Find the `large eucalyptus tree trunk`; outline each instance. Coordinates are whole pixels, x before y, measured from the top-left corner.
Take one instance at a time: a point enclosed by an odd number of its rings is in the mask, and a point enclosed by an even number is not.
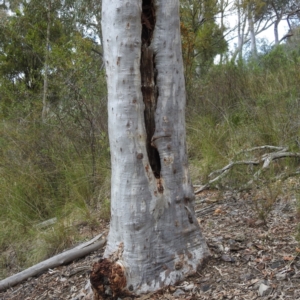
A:
[[[132,293],[138,294],[156,290],[172,284],[197,271],[209,254],[209,250],[201,233],[194,211],[194,194],[189,175],[186,148],[185,117],[185,88],[180,35],[179,0],[103,0],[102,19],[103,41],[108,91],[109,131],[112,170],[111,193],[111,224],[104,259],[94,265],[90,281],[99,294],[107,291],[106,284],[110,284],[113,295]]]

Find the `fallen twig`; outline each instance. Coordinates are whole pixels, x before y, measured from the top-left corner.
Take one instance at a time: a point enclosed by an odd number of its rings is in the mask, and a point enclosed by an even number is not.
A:
[[[226,166],[219,170],[214,171],[209,174],[208,177],[212,177],[214,174],[218,173],[222,173],[232,168],[233,166],[238,165],[257,165],[261,162],[258,160],[253,160],[251,161],[240,161],[232,162],[227,165]]]
[[[223,275],[220,269],[215,266],[213,266],[220,274],[223,278]]]

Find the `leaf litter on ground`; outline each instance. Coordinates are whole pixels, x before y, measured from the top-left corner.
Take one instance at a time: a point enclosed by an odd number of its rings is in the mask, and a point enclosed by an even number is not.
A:
[[[197,195],[195,208],[198,221],[211,251],[211,257],[207,264],[201,271],[175,286],[167,287],[159,292],[140,296],[135,299],[197,299],[210,300],[233,299],[239,300],[266,299],[300,299],[300,247],[295,238],[296,230],[298,223],[295,194],[289,193],[290,199],[281,198],[277,199],[272,210],[268,215],[266,223],[261,221],[255,209],[251,192],[220,191],[207,190]],[[103,254],[102,249],[66,266],[57,267],[35,278],[31,278],[24,282],[0,294],[0,299],[6,300],[21,299],[40,300],[45,299],[57,299],[86,300],[93,299],[92,291],[89,282],[89,275],[92,263],[100,258]],[[126,300],[133,299],[127,296]]]

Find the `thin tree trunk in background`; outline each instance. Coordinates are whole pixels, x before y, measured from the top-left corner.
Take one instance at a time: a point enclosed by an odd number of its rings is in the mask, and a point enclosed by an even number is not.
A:
[[[276,20],[274,23],[274,31],[275,45],[278,45],[279,43],[279,38],[278,29],[278,25],[280,21]]]
[[[274,38],[275,42],[274,40],[275,45],[278,45],[279,43],[279,37],[278,30],[278,26],[283,16],[283,12],[278,11],[274,2],[271,2],[271,5],[275,13],[276,17],[276,19],[274,23]]]
[[[105,259],[94,265],[91,281],[98,294],[104,293],[107,279],[114,296],[124,293],[133,293],[138,294],[156,290],[181,280],[187,275],[195,273],[209,255],[209,251],[200,230],[194,211],[194,193],[189,175],[186,148],[185,117],[185,87],[180,35],[179,0],[133,0],[129,1],[111,0],[103,0],[102,25],[108,92],[109,132],[112,170],[111,193],[111,222],[107,245],[104,255]]]
[[[237,6],[238,10],[238,46],[239,56],[239,60],[242,60],[242,55],[243,39],[243,32],[241,28],[242,28],[242,20],[241,9],[239,1],[238,2]]]
[[[257,57],[256,37],[255,34],[254,24],[252,10],[252,6],[250,3],[248,6],[248,21],[250,34],[251,42],[251,52],[252,58],[256,59]]]
[[[225,9],[224,0],[221,0],[220,3],[220,27],[223,34],[224,31],[224,27],[225,29],[224,22],[224,17]],[[220,62],[218,63],[222,64],[223,62],[223,53],[221,53],[220,56]]]
[[[49,105],[47,100],[48,92],[48,71],[49,65],[48,67],[49,61],[49,54],[50,40],[50,36],[51,16],[51,0],[49,2],[47,14],[47,22],[46,39],[45,56],[44,73],[44,77],[43,96],[43,100],[42,117],[42,121],[45,122],[49,109]]]
[[[237,0],[236,4],[237,10],[238,22],[237,27],[238,25],[238,44],[236,49],[232,56],[232,61],[235,61],[237,56],[239,61],[242,61],[243,57],[243,47],[247,38],[245,33],[246,23],[246,18],[247,16],[243,10],[240,0]]]

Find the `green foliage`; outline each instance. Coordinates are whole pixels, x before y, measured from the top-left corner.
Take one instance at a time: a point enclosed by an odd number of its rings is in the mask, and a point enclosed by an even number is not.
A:
[[[294,63],[290,54],[287,49],[288,48],[284,45],[279,45],[273,49],[268,53],[264,54],[260,59],[260,63],[261,67],[268,69],[269,71],[274,72],[280,69],[282,69],[282,67],[288,67],[290,63]]]
[[[208,174],[214,170],[214,168],[220,168],[226,163],[226,159],[229,149],[226,142],[228,135],[228,131],[230,131],[230,127],[225,123],[220,126],[214,119],[208,116],[199,117],[199,115],[188,112],[190,115],[187,126],[187,141],[190,163],[193,167],[192,173],[194,181],[203,183],[208,181]]]
[[[15,15],[0,19],[0,200],[0,271],[0,278],[8,275],[7,270],[14,272],[61,251],[77,242],[79,232],[76,223],[85,222],[87,227],[94,227],[100,215],[107,220],[109,216],[109,205],[108,201],[110,190],[110,162],[107,129],[106,100],[106,89],[104,72],[101,68],[102,63],[100,46],[82,35],[65,16],[60,2],[51,3],[51,15],[48,86],[47,97],[51,107],[45,123],[41,119],[46,48],[47,12],[49,1],[24,1],[22,10],[17,11],[19,2],[15,4]],[[55,217],[58,221],[48,228],[39,228],[37,224]]]
[[[260,57],[258,62],[218,65],[211,67],[206,76],[193,85],[193,89],[190,96],[187,112],[189,116],[187,129],[188,135],[189,156],[194,169],[196,165],[199,172],[193,171],[193,179],[204,184],[209,180],[208,176],[210,172],[221,168],[232,161],[246,159],[248,158],[235,155],[242,150],[263,145],[287,146],[297,152],[300,152],[296,142],[300,132],[299,116],[300,112],[299,98],[300,94],[299,81],[300,64],[295,56],[295,52],[290,52],[287,46],[283,45],[275,48],[270,52]],[[253,177],[254,171],[242,166],[235,166],[231,172],[218,183],[218,187],[227,186],[239,188]],[[293,159],[282,162],[281,171],[287,166],[290,171],[297,166],[297,160]],[[277,174],[278,170],[274,173],[264,173],[265,179],[260,178],[261,182],[266,182]]]
[[[192,0],[181,0],[181,24],[182,46],[185,69],[185,74],[188,87],[191,82],[194,75],[195,76],[204,75],[213,63],[213,61],[217,54],[223,54],[227,49],[227,43],[224,37],[224,32],[226,28],[221,28],[216,21],[216,17],[219,12],[219,8],[215,1],[207,0],[198,1]]]
[[[48,125],[28,122],[17,123],[10,121],[2,121],[0,129],[1,158],[0,165],[0,223],[7,225],[1,226],[0,235],[0,249],[4,252],[13,245],[22,241],[22,235],[33,243],[26,243],[28,254],[36,251],[36,242],[41,239],[41,234],[33,229],[36,224],[54,217],[58,218],[60,226],[70,219],[74,222],[89,219],[92,210],[97,211],[101,200],[109,196],[109,180],[110,176],[107,133],[97,129],[94,133],[96,139],[86,138],[91,129],[81,124],[79,128],[75,122],[70,120],[62,123],[58,120]],[[57,227],[42,233],[44,244],[44,255],[48,256],[67,247],[76,236],[73,226]],[[31,264],[33,260],[17,261],[20,266]],[[38,256],[39,260],[46,257]],[[104,212],[107,214],[107,207]]]
[[[46,21],[47,11],[47,7],[41,2],[30,1],[24,4],[22,12],[17,10],[13,16],[9,17],[1,27],[0,42],[0,73],[6,78],[15,84],[24,83],[29,90],[36,91],[42,87],[42,71],[44,63],[46,39],[46,31],[47,25]],[[71,51],[65,47],[67,38],[60,20],[53,14],[58,12],[52,10],[52,25],[50,29],[50,38],[51,46],[55,45],[64,48],[65,53]]]
[[[284,194],[284,187],[283,182],[279,180],[275,182],[269,182],[270,174],[264,174],[265,177],[264,184],[261,189],[255,189],[251,190],[253,191],[252,195],[254,204],[254,208],[259,218],[266,224],[267,224],[267,219],[270,213],[274,207],[278,198]],[[270,171],[274,172],[274,168]],[[274,173],[271,175],[273,175],[274,178]]]

